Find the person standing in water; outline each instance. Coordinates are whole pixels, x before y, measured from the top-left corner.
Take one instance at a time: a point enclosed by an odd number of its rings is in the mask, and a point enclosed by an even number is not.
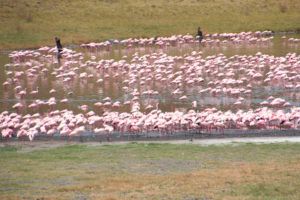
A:
[[[198,27],[197,35],[196,36],[196,40],[197,38],[200,44],[203,38],[203,34],[200,27]]]
[[[55,39],[57,50],[57,57],[59,65],[60,63],[60,59],[62,58],[62,54],[63,48],[61,44],[60,39],[57,37],[55,37]]]

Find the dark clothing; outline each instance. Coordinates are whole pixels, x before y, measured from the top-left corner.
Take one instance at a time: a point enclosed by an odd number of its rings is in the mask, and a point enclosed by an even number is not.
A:
[[[198,30],[197,36],[199,36],[203,38],[203,34],[201,30]]]
[[[61,57],[62,59],[62,55],[63,47],[62,46],[59,38],[55,37],[55,39],[57,50],[58,51],[57,53],[57,57],[59,64],[60,62]]]
[[[61,52],[63,48],[61,44],[60,39],[56,38],[56,45],[59,52]]]
[[[199,28],[196,36],[198,38],[199,42],[201,42],[203,38],[203,34],[201,30]]]

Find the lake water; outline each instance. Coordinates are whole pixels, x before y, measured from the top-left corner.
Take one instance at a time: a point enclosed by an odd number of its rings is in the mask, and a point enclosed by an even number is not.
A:
[[[238,55],[254,55],[259,52],[277,57],[284,56],[288,53],[295,53],[298,57],[300,53],[300,43],[294,44],[288,43],[286,39],[282,39],[281,36],[275,36],[272,42],[264,44],[245,44],[239,45],[223,44],[203,47],[196,44],[183,44],[175,46],[169,46],[161,48],[152,46],[150,47],[138,47],[124,48],[119,46],[115,46],[109,50],[104,50],[96,52],[90,52],[85,49],[78,47],[72,49],[77,52],[82,53],[84,59],[72,58],[79,63],[70,64],[71,68],[79,67],[74,80],[67,83],[50,74],[55,71],[59,73],[59,66],[55,62],[55,55],[49,58],[44,63],[40,56],[38,59],[33,58],[29,61],[35,64],[42,64],[32,79],[26,76],[22,76],[18,83],[11,85],[8,89],[0,88],[0,111],[14,111],[13,107],[16,103],[20,102],[26,107],[20,112],[24,113],[46,112],[51,109],[69,109],[77,112],[81,112],[80,105],[88,105],[89,110],[93,110],[99,114],[106,110],[125,112],[129,112],[132,108],[132,102],[124,105],[124,102],[132,100],[133,96],[131,93],[136,89],[141,95],[137,101],[140,103],[142,112],[149,105],[156,107],[166,112],[172,112],[178,110],[185,111],[192,108],[198,110],[214,107],[221,110],[226,110],[249,109],[259,107],[261,102],[265,100],[270,96],[279,97],[284,99],[294,106],[300,106],[300,89],[292,89],[281,87],[271,87],[262,83],[258,82],[258,84],[252,83],[252,91],[250,95],[234,95],[230,96],[222,94],[214,95],[208,92],[198,92],[208,88],[213,75],[203,75],[204,81],[198,84],[188,85],[185,81],[180,85],[181,95],[172,95],[176,87],[168,87],[166,82],[157,82],[155,79],[146,81],[146,84],[140,84],[141,76],[137,78],[138,82],[129,87],[127,81],[130,74],[121,73],[111,70],[106,72],[90,67],[86,61],[98,62],[103,59],[107,60],[118,61],[122,59],[131,65],[135,56],[139,58],[146,54],[156,55],[160,53],[169,56],[185,56],[192,55],[192,52],[202,52],[202,59],[206,60],[208,56],[223,54],[228,60],[231,56]],[[8,55],[2,54],[0,57],[0,81],[1,85],[11,76],[6,73],[7,69],[4,65],[11,62]],[[117,101],[121,103],[120,107],[95,110],[94,102],[103,102],[105,97],[110,97],[113,103]],[[41,106],[37,109],[27,108],[30,104],[38,99],[46,103],[51,97],[55,97],[57,103],[55,108],[50,108],[46,106]],[[186,61],[178,60],[169,69],[174,73],[181,71],[181,66],[187,64]],[[15,75],[16,71],[24,71],[26,75],[28,72],[23,62],[19,67],[10,67],[9,70]],[[14,88],[20,84],[22,88],[27,90],[24,98],[20,98]],[[93,77],[83,80],[79,78],[79,74],[85,72]],[[148,95],[144,93],[149,90],[157,91],[159,94]],[[243,97],[243,101],[241,105],[234,105],[239,97]],[[69,99],[69,103],[60,103],[60,99]],[[33,90],[38,90],[38,95],[29,95]],[[240,77],[236,71],[234,76],[237,81]],[[288,35],[288,37],[300,38],[298,35]],[[48,92],[52,89],[56,89],[55,93],[51,94]],[[219,73],[226,73],[226,70],[221,68]],[[41,69],[47,69],[48,73],[42,73]],[[269,71],[268,70],[263,73],[264,79]],[[62,65],[69,59],[63,58]],[[193,101],[197,101],[197,105],[192,106]],[[179,99],[184,95],[188,97],[185,99]],[[104,79],[102,83],[96,81],[100,79]]]

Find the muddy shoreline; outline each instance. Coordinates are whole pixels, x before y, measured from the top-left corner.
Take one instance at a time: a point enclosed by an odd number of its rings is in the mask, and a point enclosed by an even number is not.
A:
[[[37,47],[28,48],[24,48],[8,49],[0,49],[0,55],[6,55],[13,51],[28,50],[34,50],[40,47],[41,46],[35,46]],[[281,36],[286,35],[300,34],[300,30],[294,30],[292,31],[283,31],[273,32],[273,35],[277,35]],[[65,44],[65,47],[71,49],[77,48],[80,47],[80,44],[74,43],[70,44]],[[86,41],[82,43],[87,43],[92,42],[94,41]],[[119,38],[118,40],[127,39],[125,38]],[[100,42],[104,42],[108,40],[103,40],[105,41],[98,41]],[[253,32],[255,32],[254,30]],[[54,47],[54,44],[53,45]]]
[[[143,141],[147,142],[183,140],[191,140],[218,139],[239,138],[243,138],[276,137],[291,137],[300,136],[300,130],[225,130],[224,133],[216,132],[209,133],[189,132],[183,132],[164,135],[157,133],[143,133],[131,134],[125,133],[121,134],[119,133],[115,133],[104,135],[97,135],[90,132],[86,132],[80,135],[76,136],[62,136],[58,134],[50,135],[37,135],[32,142],[38,142],[42,141],[47,142],[60,142],[58,141],[71,142],[81,143],[90,142],[103,142],[107,143],[116,142],[136,142]],[[21,137],[19,138],[14,137],[10,138],[1,138],[0,143],[20,142],[29,141],[29,137]]]

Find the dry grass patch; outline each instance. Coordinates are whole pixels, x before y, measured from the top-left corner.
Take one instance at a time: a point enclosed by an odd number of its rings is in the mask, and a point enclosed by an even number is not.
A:
[[[237,0],[231,1],[227,0],[203,1],[188,0],[180,1],[150,0],[152,1],[138,0],[91,1],[75,0],[70,1],[50,0],[37,1],[35,0],[0,0],[0,48],[14,48],[35,47],[43,45],[54,45],[53,37],[57,36],[61,37],[63,45],[73,43],[78,43],[92,41],[100,41],[115,38],[144,37],[153,37],[159,35],[185,34],[188,33],[195,34],[197,27],[201,26],[205,32],[231,32],[263,30],[270,29],[276,31],[295,30],[299,29],[300,13],[299,15],[300,4],[299,0],[280,1],[276,0],[261,1],[257,0]]]
[[[26,198],[31,199],[43,198],[48,199],[299,199],[300,193],[298,189],[300,185],[300,144],[273,144],[255,145],[249,144],[230,146],[213,146],[203,147],[195,145],[143,144],[128,144],[126,145],[92,146],[75,145],[30,151],[22,151],[22,147],[0,147],[1,156],[0,161],[0,199]],[[198,161],[201,165],[190,168],[183,162]],[[155,163],[155,166],[148,166],[149,163]]]

